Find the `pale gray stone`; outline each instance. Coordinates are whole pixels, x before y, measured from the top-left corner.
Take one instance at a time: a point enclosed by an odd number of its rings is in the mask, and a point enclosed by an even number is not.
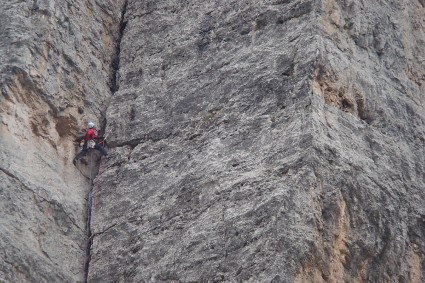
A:
[[[88,180],[71,164],[77,149],[72,142],[89,120],[93,120],[101,128],[113,84],[111,63],[116,54],[116,44],[119,39],[119,26],[123,1],[79,1],[75,0],[59,1],[48,0],[22,1],[0,1],[0,184],[0,282],[85,282],[85,262],[87,246],[86,215],[86,200],[89,187]]]
[[[425,278],[425,110],[425,6],[423,1],[286,0],[88,1],[9,1],[0,4],[0,78],[2,95],[0,107],[0,282],[83,282],[97,282],[423,282]],[[72,142],[88,120],[93,120],[102,132],[105,125],[112,159],[102,164],[90,195],[88,191],[89,156],[83,159],[76,170],[70,163],[77,149]]]
[[[397,2],[347,1],[135,1],[129,0],[125,16],[126,23],[120,48],[119,86],[107,111],[107,128],[111,130],[110,142],[114,158],[99,178],[100,187],[93,227],[97,234],[94,238],[89,278],[93,282],[420,282],[424,278],[424,195],[424,146],[425,12],[418,1]]]

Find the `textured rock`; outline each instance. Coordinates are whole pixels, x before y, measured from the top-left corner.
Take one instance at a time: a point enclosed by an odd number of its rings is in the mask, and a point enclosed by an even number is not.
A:
[[[94,236],[89,282],[422,282],[425,277],[425,213],[424,90],[425,10],[421,1],[196,1],[130,1],[125,16],[126,24],[120,48],[119,89],[114,95],[107,111],[107,126],[112,132],[110,140],[114,157],[98,180],[99,187],[95,194]]]
[[[315,121],[316,140],[314,146],[319,158],[316,172],[323,198],[320,204],[322,214],[320,239],[311,258],[303,264],[302,278],[307,279],[323,270],[322,276],[325,281],[418,282],[425,280],[425,208],[423,204],[425,197],[424,105],[425,97],[425,53],[425,8],[417,1],[404,1],[375,4],[350,1],[324,1],[321,13],[322,50],[316,68],[313,84],[314,100],[313,116]]]
[[[313,169],[308,151],[312,153],[312,118],[305,110],[312,103],[309,93],[315,49],[313,2],[296,2],[276,5],[234,1],[163,3],[129,1],[126,17],[127,23],[121,44],[119,92],[115,93],[107,113],[108,126],[112,131],[110,142],[116,157],[101,177],[96,212],[93,219],[95,235],[89,278],[90,282],[160,282],[173,280],[187,282],[235,280],[260,282],[283,278],[285,273],[295,274],[299,257],[307,256],[313,243],[313,227],[303,225],[304,220],[313,222],[314,207],[309,195],[315,194]]]
[[[0,182],[0,282],[86,282],[86,248],[91,248],[87,282],[423,282],[425,278],[425,110],[425,1],[279,0],[95,1],[12,0],[0,4]],[[76,149],[72,141],[89,119],[109,131],[112,159],[101,168],[86,215],[86,198],[88,193],[87,158],[76,170],[70,162]],[[92,232],[92,242],[85,237]]]
[[[72,141],[89,119],[101,125],[103,116],[113,85],[113,74],[112,61],[115,55],[119,31],[122,1],[66,1],[38,0],[34,1],[1,1],[0,6],[0,83],[1,87],[0,108],[0,282],[83,282],[85,276],[84,264],[86,245],[85,217],[88,182],[73,166],[71,162],[76,150]]]

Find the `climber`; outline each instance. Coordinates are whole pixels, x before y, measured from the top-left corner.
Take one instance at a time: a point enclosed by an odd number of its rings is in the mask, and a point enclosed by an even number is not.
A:
[[[108,154],[104,148],[94,141],[96,140],[100,140],[100,139],[104,140],[104,137],[96,137],[94,127],[95,129],[94,123],[90,122],[88,124],[88,129],[85,134],[85,135],[80,137],[75,140],[79,142],[81,142],[84,138],[84,143],[83,148],[77,155],[73,160],[73,163],[76,167],[76,162],[88,152],[91,147],[100,151],[102,155],[109,159],[109,158]]]

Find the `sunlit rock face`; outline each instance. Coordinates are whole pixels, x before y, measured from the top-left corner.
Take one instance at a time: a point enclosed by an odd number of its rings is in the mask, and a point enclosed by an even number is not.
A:
[[[89,119],[101,126],[113,83],[111,65],[115,56],[121,15],[122,1],[66,1],[40,0],[36,1],[1,1],[0,6],[0,83],[1,87],[0,106],[0,282],[83,282],[85,277],[86,233],[86,198],[89,185],[87,179],[71,164],[76,150],[73,141]],[[81,163],[83,173],[87,168]]]

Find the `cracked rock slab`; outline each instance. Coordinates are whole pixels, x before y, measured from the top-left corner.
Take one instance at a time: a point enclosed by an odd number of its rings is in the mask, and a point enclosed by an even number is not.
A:
[[[78,149],[73,142],[89,119],[101,126],[102,115],[111,91],[112,75],[110,64],[115,51],[120,19],[121,1],[106,1],[102,4],[92,1],[67,0],[63,1],[44,0],[40,1],[1,1],[0,6],[0,83],[1,87],[0,108],[0,282],[84,282],[85,275],[84,262],[86,251],[86,199],[89,183],[72,165],[72,159]]]
[[[99,184],[93,226],[94,231],[102,231],[112,223],[117,225],[94,238],[89,282],[419,282],[424,280],[424,145],[424,28],[425,11],[420,1],[388,2],[323,0],[319,1],[128,1],[125,17],[126,24],[120,48],[119,89],[114,95],[107,113],[114,159],[98,179]]]

